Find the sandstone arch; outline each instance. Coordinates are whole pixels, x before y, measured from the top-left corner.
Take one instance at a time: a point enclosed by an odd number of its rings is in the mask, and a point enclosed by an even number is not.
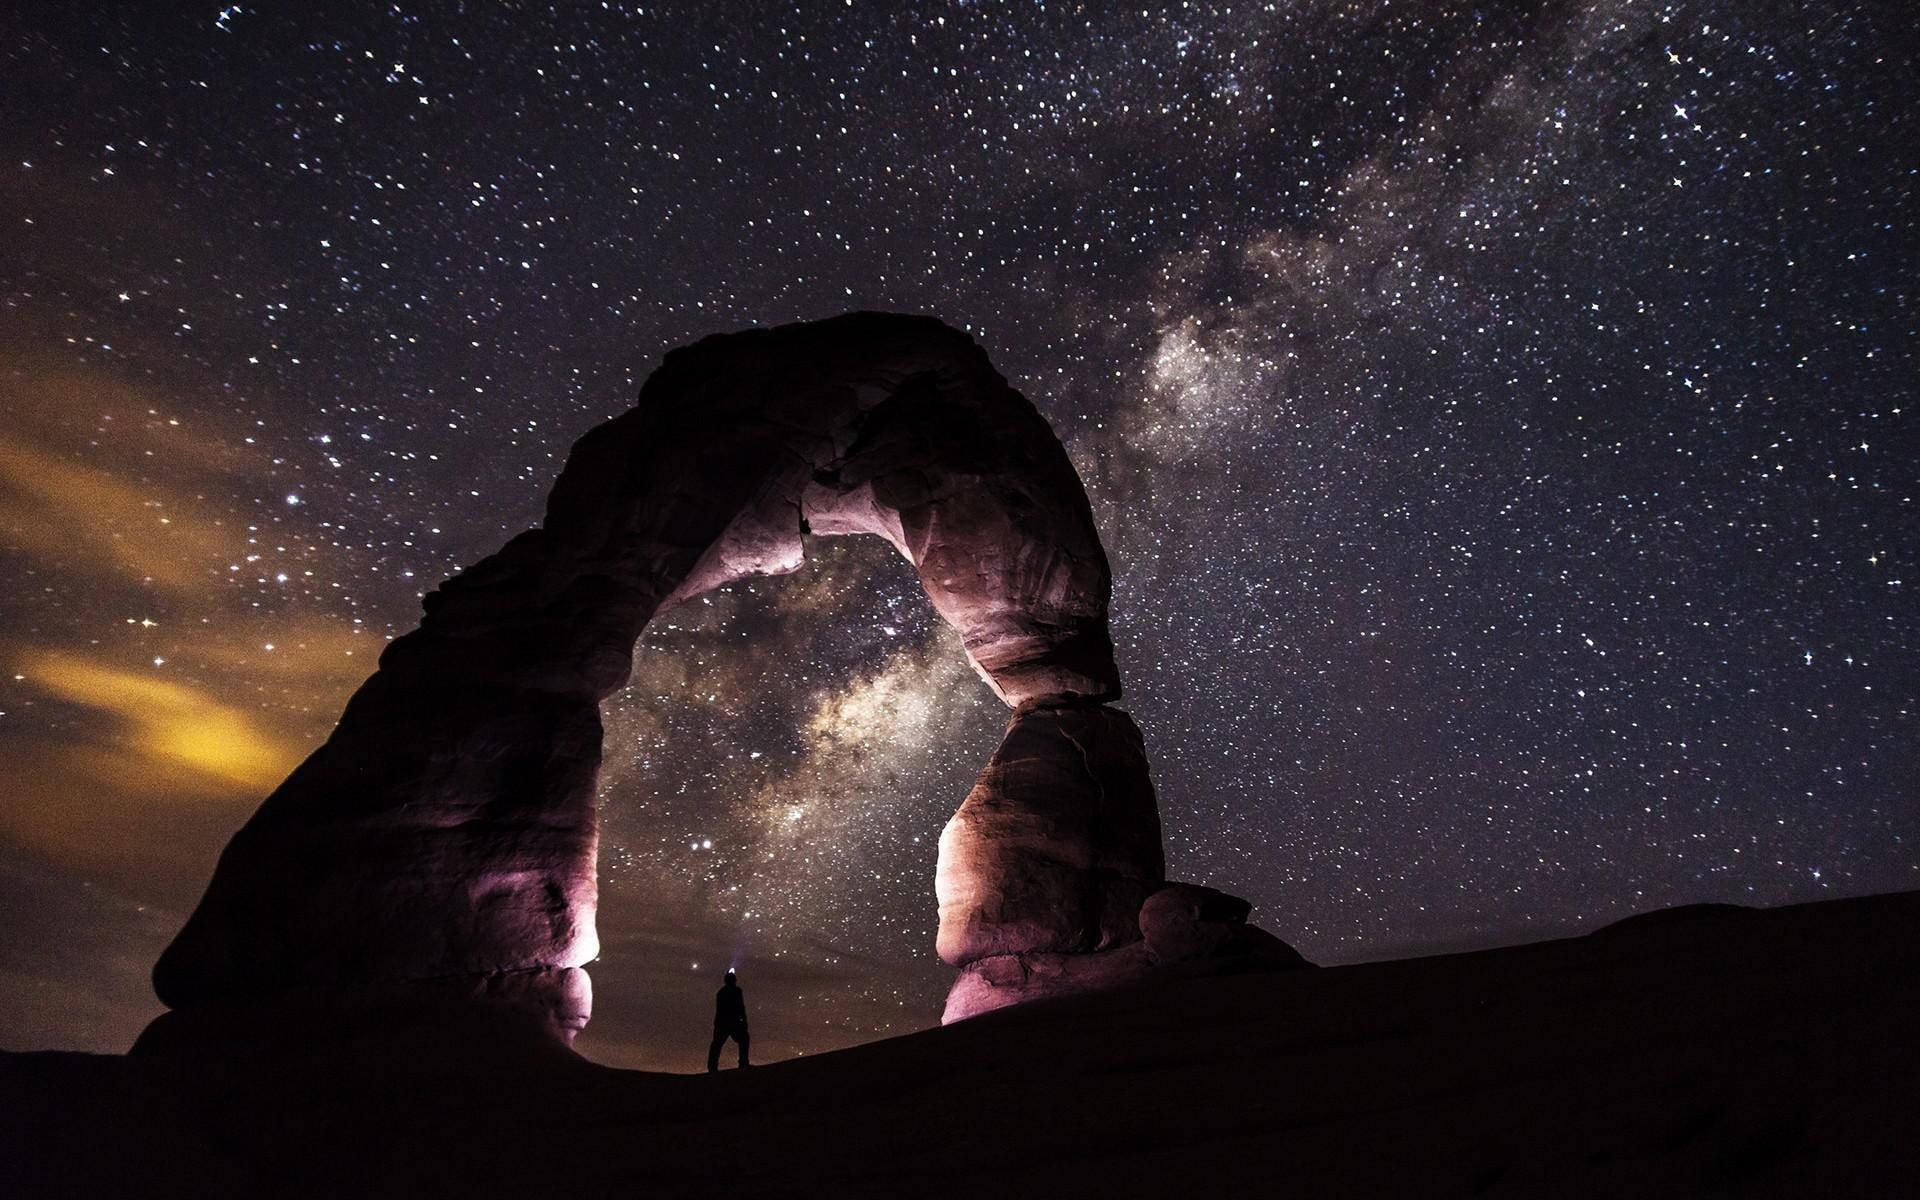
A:
[[[931,318],[866,313],[713,337],[666,355],[631,410],[579,438],[549,498],[544,521],[429,594],[420,627],[391,643],[328,739],[273,792],[227,846],[201,903],[154,968],[155,990],[170,1009],[141,1040],[149,1048],[226,1029],[240,1014],[287,1010],[334,1025],[397,1006],[514,1013],[570,1040],[591,1011],[584,965],[596,955],[595,782],[602,747],[598,703],[627,679],[635,639],[656,612],[737,578],[798,568],[807,535],[877,533],[902,550],[983,678],[1014,711],[1003,741],[940,839],[938,951],[963,973],[949,1002],[949,1019],[1050,991],[1112,985],[1195,957],[1274,955],[1237,908],[1203,889],[1164,889],[1159,819],[1139,730],[1109,702],[1121,694],[1106,620],[1111,578],[1082,485],[1052,430],[965,335]]]

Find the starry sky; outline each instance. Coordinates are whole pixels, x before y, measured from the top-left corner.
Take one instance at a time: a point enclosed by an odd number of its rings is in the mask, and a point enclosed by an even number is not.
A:
[[[868,308],[930,313],[969,330],[1055,426],[1086,483],[1115,568],[1115,642],[1160,790],[1171,874],[1251,898],[1257,920],[1319,962],[1340,963],[1573,934],[1642,909],[1699,901],[1777,904],[1920,886],[1915,330],[1916,47],[1902,6],[1651,3],[892,4],[202,4],[8,8],[0,39],[0,1046],[122,1051],[157,1009],[145,972],[194,902],[227,835],[313,745],[430,588],[532,523],[574,437],[625,408],[664,351],[705,334]],[[934,1024],[950,974],[932,955],[934,845],[1006,719],[888,546],[824,540],[798,575],[743,583],[663,616],[642,639],[631,687],[608,702],[596,1015],[580,1049],[617,1065],[697,1068],[718,970],[739,962],[762,1059],[814,1052]]]

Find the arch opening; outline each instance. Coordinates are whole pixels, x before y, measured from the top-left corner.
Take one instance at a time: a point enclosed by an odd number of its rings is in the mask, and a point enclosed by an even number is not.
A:
[[[596,1063],[657,1069],[693,1069],[706,1043],[670,1036],[704,1027],[721,968],[738,968],[753,1012],[756,1061],[837,1049],[921,1027],[937,1017],[954,974],[934,956],[936,911],[931,889],[939,834],[1002,734],[1009,712],[973,672],[955,635],[926,601],[910,564],[880,538],[809,538],[806,563],[792,575],[739,581],[655,619],[637,644],[631,681],[602,706],[606,745],[600,773],[599,929],[603,953],[588,966],[594,985],[594,1017],[574,1047]]]

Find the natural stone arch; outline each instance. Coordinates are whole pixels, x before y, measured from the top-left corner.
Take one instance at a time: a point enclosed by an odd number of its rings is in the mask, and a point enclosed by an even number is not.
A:
[[[1162,885],[1161,831],[1140,734],[1126,714],[1104,704],[1121,693],[1107,626],[1110,574],[1080,481],[1051,429],[966,336],[931,318],[857,313],[831,320],[717,336],[668,354],[629,412],[590,431],[574,445],[541,523],[427,596],[421,626],[390,644],[329,737],[262,805],[226,848],[202,902],[154,969],[156,991],[180,1018],[289,999],[326,1008],[425,997],[493,998],[534,1011],[568,1037],[586,1022],[591,1000],[582,966],[596,956],[595,781],[602,748],[598,703],[627,680],[635,639],[656,612],[744,576],[796,570],[808,534],[872,533],[887,538],[913,563],[936,610],[959,631],[971,662],[1015,714],[1000,747],[940,841],[940,953],[951,965],[993,964],[954,1016],[1025,996],[1035,963],[1046,980],[1074,973],[1066,959],[1140,942],[1139,906]],[[1093,973],[1133,977],[1145,962],[1137,952]]]

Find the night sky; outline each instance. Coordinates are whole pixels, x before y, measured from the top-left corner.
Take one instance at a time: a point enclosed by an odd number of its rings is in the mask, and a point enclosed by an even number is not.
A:
[[[1257,921],[1325,964],[1537,939],[1688,901],[1776,904],[1920,886],[1914,201],[1920,182],[1920,71],[1905,5],[1656,4],[889,4],[836,0],[785,10],[768,5],[85,5],[0,20],[0,1044],[121,1051],[157,1011],[145,973],[197,897],[226,838],[312,746],[433,586],[534,522],[572,439],[627,406],[664,351],[705,334],[868,308],[930,313],[969,330],[1067,443],[1115,565],[1114,638],[1159,786],[1171,874],[1251,898]],[[738,585],[662,617],[642,640],[632,686],[608,703],[596,1016],[580,1048],[619,1065],[697,1068],[717,971],[738,958],[762,1059],[816,1051],[934,1024],[950,973],[932,954],[934,845],[1006,719],[891,548],[867,539],[821,542],[800,574]]]

